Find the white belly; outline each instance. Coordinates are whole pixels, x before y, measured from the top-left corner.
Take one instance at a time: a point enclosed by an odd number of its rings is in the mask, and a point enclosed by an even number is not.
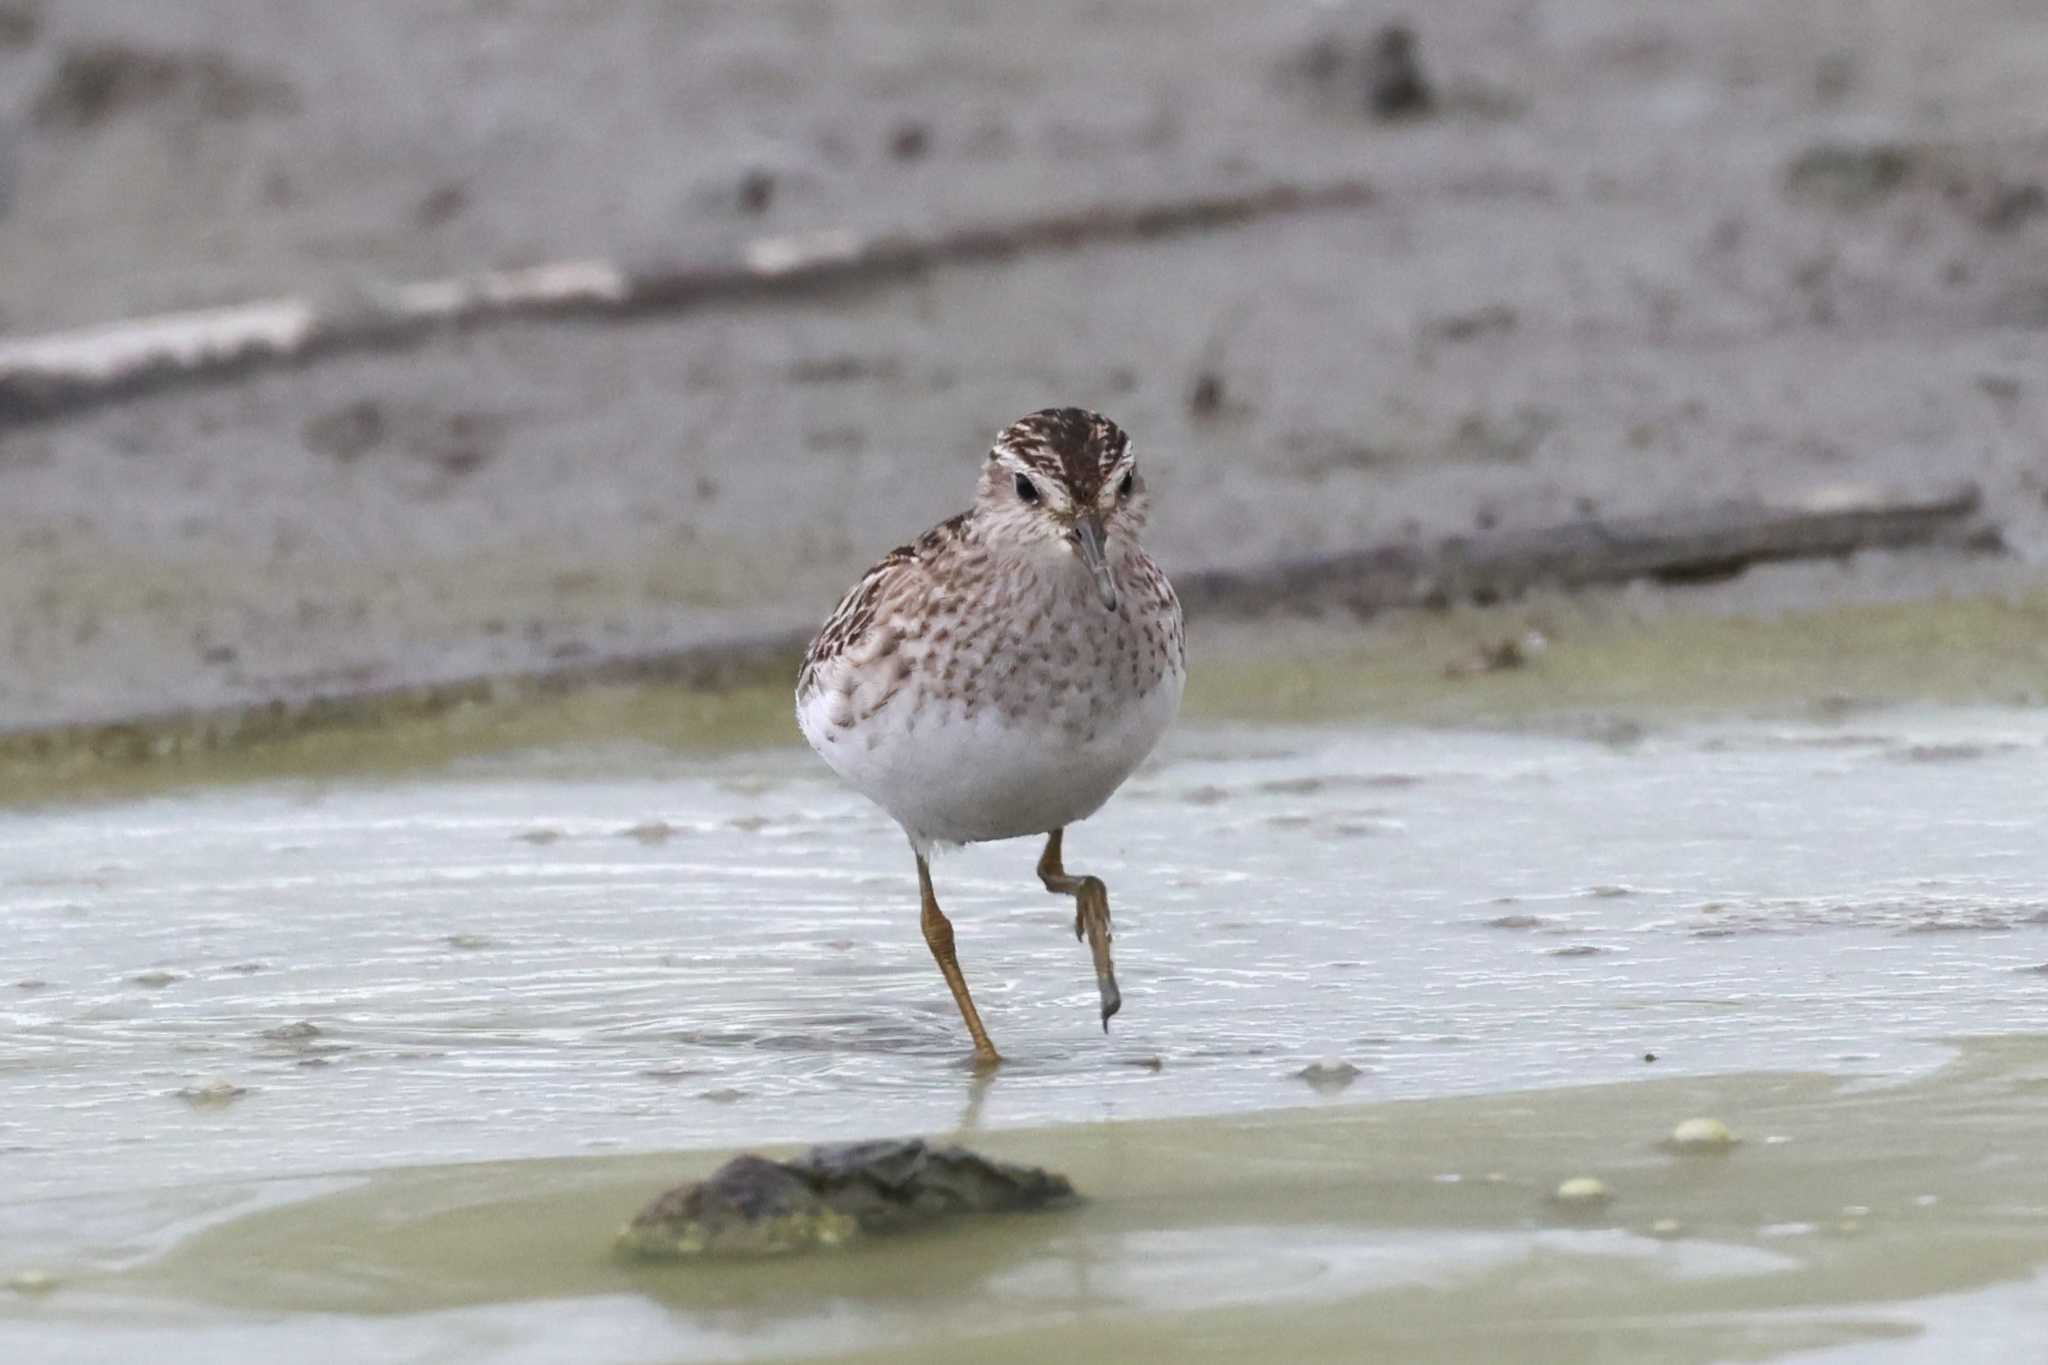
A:
[[[899,822],[920,852],[934,844],[961,844],[1044,833],[1091,816],[1154,748],[1178,711],[1185,675],[1174,667],[1147,692],[1094,700],[1086,725],[1059,725],[1049,717],[983,705],[970,715],[964,706],[906,692],[853,728],[831,725],[824,698],[815,696],[799,706],[798,721],[808,740],[829,765]]]

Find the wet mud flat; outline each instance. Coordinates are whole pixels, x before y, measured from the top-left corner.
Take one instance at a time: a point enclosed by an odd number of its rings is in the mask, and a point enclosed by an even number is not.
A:
[[[1560,1360],[1620,1341],[1655,1359],[1769,1358],[1806,1346],[1981,1346],[1985,1331],[2038,1329],[2029,1142],[2038,1128],[2048,872],[2031,818],[2048,737],[2039,707],[1843,707],[1749,717],[1528,720],[1516,728],[1189,726],[1069,848],[1112,886],[1127,1006],[1105,1039],[1069,910],[1034,886],[1028,848],[974,848],[935,869],[1007,1067],[978,1079],[916,927],[904,852],[886,822],[794,749],[715,755],[590,742],[387,773],[312,774],[1,812],[0,905],[15,941],[0,1050],[0,1271],[0,1339],[35,1360],[208,1346],[215,1359],[421,1354],[479,1361],[516,1339],[545,1359],[649,1360],[955,1352],[1121,1358],[1150,1344],[1218,1354],[1257,1338],[1329,1353],[1346,1339],[1471,1359],[1526,1337]],[[1082,1209],[747,1273],[664,1276],[616,1264],[610,1238],[658,1190],[713,1170],[726,1150],[919,1133],[1062,1172],[1089,1200]],[[1707,1115],[1743,1139],[1723,1156],[1678,1156],[1658,1145],[1680,1121]],[[1575,1176],[1602,1181],[1612,1200],[1561,1206],[1552,1196]]]
[[[1216,1361],[1278,1350],[1302,1358],[1577,1361],[1620,1352],[1637,1361],[2003,1359],[2038,1331],[2048,1242],[2037,1213],[2048,1194],[2034,1150],[2048,1040],[2017,1036],[1963,1041],[1941,1069],[1905,1084],[1851,1085],[1824,1075],[1768,1074],[986,1135],[983,1146],[1060,1166],[1094,1197],[1076,1207],[842,1251],[758,1263],[637,1266],[608,1252],[610,1238],[650,1187],[717,1162],[711,1153],[434,1167],[183,1192],[152,1211],[165,1241],[120,1265],[0,1301],[0,1338],[25,1357],[57,1363],[204,1344],[212,1360],[393,1358],[642,1361],[822,1358],[849,1360],[1119,1360],[1152,1353]],[[1727,1114],[1742,1128],[1738,1144],[1715,1154],[1672,1152],[1662,1130],[1699,1113]],[[1585,1206],[1559,1202],[1559,1185],[1598,1178],[1609,1197]],[[91,1218],[89,1205],[45,1210],[52,1224]]]

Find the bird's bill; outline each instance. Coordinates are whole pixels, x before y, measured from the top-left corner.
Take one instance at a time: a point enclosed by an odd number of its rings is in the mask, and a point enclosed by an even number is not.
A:
[[[1118,592],[1107,560],[1104,529],[1099,519],[1086,515],[1075,520],[1072,536],[1079,557],[1095,579],[1101,600],[1106,609],[1114,610],[1118,602]]]

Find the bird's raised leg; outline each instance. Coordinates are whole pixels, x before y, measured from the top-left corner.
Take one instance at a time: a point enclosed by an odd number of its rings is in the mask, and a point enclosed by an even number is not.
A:
[[[982,1024],[957,961],[952,926],[937,904],[926,858],[918,853],[916,857],[922,907],[921,924],[925,938],[955,1000],[974,1043],[976,1067],[992,1067],[1002,1060]]]
[[[1119,1011],[1121,999],[1115,977],[1110,948],[1112,936],[1106,886],[1100,879],[1091,875],[1074,876],[1064,870],[1062,858],[1063,829],[1055,829],[1050,834],[1036,870],[1045,887],[1053,894],[1073,894],[1077,907],[1075,929],[1077,941],[1085,936],[1093,956],[1101,1002],[1101,1020],[1106,1033],[1110,1018]]]

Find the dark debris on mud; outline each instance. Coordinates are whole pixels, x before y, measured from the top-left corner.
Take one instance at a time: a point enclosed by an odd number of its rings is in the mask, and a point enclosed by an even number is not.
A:
[[[956,1146],[933,1148],[918,1138],[821,1146],[790,1162],[748,1154],[731,1159],[707,1180],[677,1186],[652,1200],[619,1235],[619,1248],[628,1255],[657,1260],[701,1256],[767,1256],[846,1244],[869,1235],[899,1232],[971,1215],[1049,1209],[1073,1203],[1078,1197],[1066,1177],[1042,1169],[993,1160]]]

